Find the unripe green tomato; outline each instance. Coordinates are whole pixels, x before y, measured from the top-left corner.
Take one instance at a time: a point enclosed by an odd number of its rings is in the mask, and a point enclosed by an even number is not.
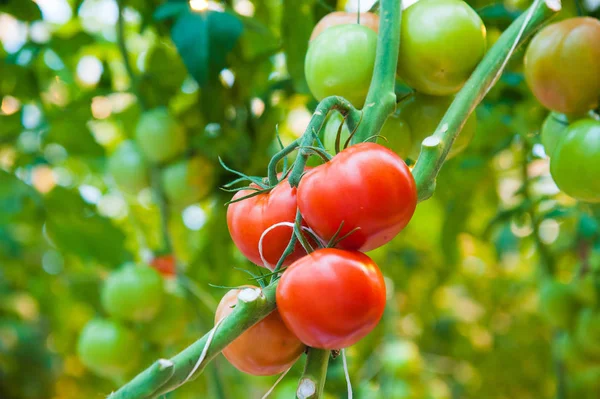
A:
[[[168,287],[163,300],[163,304],[160,311],[151,322],[146,331],[145,337],[151,342],[162,345],[169,345],[174,344],[181,340],[185,335],[186,327],[188,323],[188,305],[182,288],[178,286]]]
[[[416,375],[420,373],[422,369],[423,363],[419,350],[416,344],[410,341],[401,340],[397,340],[385,344],[382,351],[381,359],[384,369],[388,372],[392,373],[396,376],[401,376],[405,377],[411,375]]]
[[[140,150],[133,141],[128,140],[121,143],[110,156],[108,160],[108,171],[113,177],[116,183],[121,189],[131,193],[136,193],[149,185],[148,168],[143,155]]]
[[[547,280],[541,285],[539,300],[539,309],[541,314],[546,320],[550,324],[554,327],[567,329],[574,325],[576,315],[580,307],[579,301],[576,297],[572,286],[551,280]]]
[[[186,136],[185,131],[170,114],[166,108],[160,107],[143,113],[136,127],[135,134],[135,139],[145,156],[149,161],[158,163],[166,161],[175,157],[183,152],[186,147]]]
[[[157,315],[160,310],[163,301],[164,291],[163,280],[159,272],[147,265],[142,265],[126,264],[120,269],[112,272],[105,281],[101,293],[101,298],[102,304],[107,313],[113,317],[123,320],[134,321],[148,321]]]
[[[600,21],[590,17],[579,17],[569,19],[549,25],[543,29],[534,37],[526,51],[524,62],[524,70],[527,83],[535,96],[545,107],[561,113],[580,115],[598,106],[600,95],[600,41]]]
[[[553,112],[551,112],[542,125],[540,134],[542,143],[544,147],[545,151],[548,156],[551,156],[559,141],[565,134],[569,125],[567,118],[564,114]]]
[[[453,100],[453,97],[440,97],[417,94],[410,99],[403,101],[399,106],[399,114],[409,125],[411,133],[412,147],[408,154],[409,159],[416,160],[420,152],[422,141],[427,137],[432,135]],[[464,150],[471,141],[476,132],[477,122],[475,112],[467,120],[465,125],[453,144],[448,156],[448,160]]]
[[[340,113],[336,112],[332,112],[328,117],[324,127],[323,128],[324,133],[323,138],[323,144],[325,148],[330,154],[335,155],[336,153],[335,148],[335,144],[338,132],[341,124],[342,126],[340,134],[339,147],[340,151],[342,150],[344,145],[350,136],[350,132],[345,122],[343,117]]]
[[[390,149],[399,155],[403,159],[407,158],[411,149],[412,142],[411,133],[411,129],[407,122],[397,113],[394,113],[387,118],[379,134],[383,137],[376,142]]]
[[[335,95],[344,97],[357,108],[363,107],[372,77],[375,60],[375,54],[377,39],[377,34],[369,28],[356,24],[334,26],[326,30],[310,43],[305,60],[305,74],[308,85],[314,97],[320,100],[326,97]]]
[[[80,334],[77,345],[77,353],[79,358],[84,365],[98,375],[109,378],[118,378],[131,371],[137,366],[141,352],[141,341],[135,334],[117,322],[109,320],[96,319],[88,322]]]
[[[586,354],[597,357],[600,356],[600,313],[592,308],[586,308],[580,312],[575,331],[575,336],[577,343]]]
[[[212,190],[214,183],[214,167],[212,163],[201,156],[197,156],[186,160],[183,160],[168,166],[162,172],[161,178],[164,191],[170,203],[177,205],[185,206],[198,201],[205,197]]]
[[[600,202],[600,122],[589,118],[577,121],[569,126],[564,136],[558,143],[552,155],[550,162],[550,172],[555,183],[563,192],[576,199],[589,202]]]
[[[486,49],[486,29],[480,17],[468,4],[460,0],[420,0],[406,9],[402,15],[400,48],[398,64],[398,73],[410,86],[421,92],[432,95],[448,95],[456,93],[462,87],[485,53]]]

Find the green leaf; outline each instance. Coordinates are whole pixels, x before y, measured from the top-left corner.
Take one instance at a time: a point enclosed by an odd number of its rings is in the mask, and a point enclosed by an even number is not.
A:
[[[187,75],[186,68],[176,51],[173,47],[159,42],[150,52],[147,58],[145,71],[140,88],[143,96],[151,108],[168,105],[169,100],[178,93]]]
[[[21,121],[22,113],[17,111],[16,113],[9,115],[0,115],[0,142],[4,143],[16,138],[22,132],[23,128]]]
[[[200,86],[204,86],[209,78],[213,77],[227,66],[227,57],[236,44],[243,30],[243,25],[237,17],[228,13],[211,11],[200,13],[188,12],[180,15],[172,29],[171,36],[188,70]]]
[[[115,266],[132,258],[125,248],[125,234],[108,219],[96,213],[95,207],[85,203],[78,193],[59,187],[57,187],[45,197],[44,202],[46,213],[46,233],[54,245],[64,252],[76,254],[83,259],[96,261]]]
[[[0,62],[0,97],[10,95],[23,100],[37,99],[41,90],[38,84],[38,80],[35,74],[31,69],[17,65]]]
[[[315,2],[314,0],[299,0],[295,1],[285,1],[283,4],[282,33],[282,37],[286,55],[287,65],[288,71],[293,80],[296,91],[304,93],[308,93],[308,87],[304,75],[304,61],[308,46],[310,35],[315,24],[312,13],[312,9]]]
[[[9,0],[8,3],[4,2],[0,2],[0,12],[8,13],[12,15],[16,18],[23,21],[34,21],[42,19],[42,15],[38,5],[31,0]]]
[[[40,200],[38,192],[13,175],[4,171],[0,170],[0,224],[8,223],[13,217],[23,213],[28,205],[33,205]]]
[[[170,18],[176,17],[190,9],[188,3],[179,2],[175,3],[171,2],[167,2],[158,7],[153,14],[153,20],[159,21]]]

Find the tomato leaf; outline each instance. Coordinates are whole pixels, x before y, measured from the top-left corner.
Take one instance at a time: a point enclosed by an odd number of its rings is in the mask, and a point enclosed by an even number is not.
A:
[[[188,3],[180,2],[167,2],[158,7],[153,14],[153,20],[159,21],[179,16],[181,14],[187,11],[189,11],[189,7]]]
[[[31,0],[10,0],[7,2],[0,2],[0,12],[8,13],[12,15],[16,18],[23,21],[33,21],[42,19],[42,15],[40,10],[37,4]]]

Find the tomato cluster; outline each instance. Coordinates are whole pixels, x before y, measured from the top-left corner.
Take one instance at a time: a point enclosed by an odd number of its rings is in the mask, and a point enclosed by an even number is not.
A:
[[[77,353],[83,364],[97,374],[109,378],[121,379],[137,367],[142,354],[142,341],[135,330],[142,328],[144,332],[143,336],[147,341],[164,346],[172,345],[182,338],[187,322],[187,304],[181,288],[171,279],[163,278],[173,276],[175,270],[173,256],[168,255],[155,258],[152,263],[153,267],[143,264],[126,264],[108,275],[101,289],[101,305],[110,318],[96,318],[88,322],[80,334],[77,345]]]
[[[401,23],[401,36],[398,63],[398,77],[416,92],[402,100],[395,114],[389,117],[380,134],[385,138],[382,143],[405,159],[417,160],[422,140],[433,134],[439,122],[453,100],[453,96],[464,84],[485,53],[487,44],[485,26],[475,11],[463,0],[422,0],[405,9]],[[363,107],[369,87],[375,59],[375,45],[378,29],[378,16],[371,14],[361,14],[359,26],[356,14],[335,12],[326,16],[315,27],[305,62],[305,75],[312,94],[318,99],[333,95],[343,96],[359,109]],[[464,150],[471,140],[475,132],[476,119],[473,115],[456,140],[450,154],[450,158]],[[325,129],[324,146],[332,153],[336,138],[338,122],[336,117],[329,121],[337,126]],[[345,128],[341,139],[342,145],[350,133]]]

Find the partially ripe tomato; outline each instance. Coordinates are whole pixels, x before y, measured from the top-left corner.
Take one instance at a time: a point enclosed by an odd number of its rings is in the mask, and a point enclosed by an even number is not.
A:
[[[104,283],[101,293],[101,301],[104,308],[109,315],[122,320],[135,321],[147,321],[153,318],[160,310],[163,300],[164,291],[163,280],[159,273],[154,269],[146,265],[125,264],[122,268],[111,273]]]
[[[162,256],[157,256],[150,262],[150,266],[157,270],[163,277],[172,277],[176,275],[176,269],[175,260],[173,255],[164,255]]]
[[[264,235],[262,244],[263,256],[270,265],[265,265],[261,258],[259,250],[259,241],[264,232],[272,226],[282,222],[289,223],[294,223],[297,209],[296,194],[296,189],[292,188],[286,178],[269,192],[229,204],[227,211],[227,223],[232,240],[243,255],[256,265],[267,267],[274,267],[285,250],[294,232],[290,226],[282,225],[274,228]],[[284,265],[288,265],[300,257],[306,254],[301,245],[297,244],[292,254],[286,258]],[[251,190],[243,190],[236,193],[232,201],[256,192]]]
[[[582,119],[570,125],[564,136],[557,144],[550,162],[550,171],[553,179],[558,187],[564,192],[572,197],[582,201],[593,202],[600,202],[600,122],[593,119]]]
[[[113,177],[117,185],[123,190],[132,193],[136,193],[149,186],[148,166],[140,150],[133,141],[128,140],[121,143],[108,158],[108,171]]]
[[[569,123],[566,116],[563,114],[551,112],[543,122],[540,133],[541,141],[548,156],[551,156],[561,138],[565,136]]]
[[[390,150],[378,144],[372,143],[362,143],[349,147],[335,156],[332,160],[307,172],[300,181],[297,194],[298,207],[306,222],[319,236],[327,241],[331,239],[342,225],[338,238],[357,228],[353,233],[339,243],[339,248],[367,251],[380,247],[391,240],[407,225],[415,210],[417,199],[417,193],[414,178],[403,160]]]
[[[360,252],[328,248],[318,250],[296,261],[285,270],[277,287],[276,298],[278,309],[286,325],[302,342],[311,347],[326,349],[337,349],[349,347],[363,338],[375,328],[383,314],[386,297],[384,279],[377,265],[366,255]]]
[[[358,17],[357,13],[352,13],[340,11],[336,11],[326,15],[320,20],[314,28],[310,37],[310,41],[314,40],[320,34],[327,29],[337,25],[356,24],[358,21]],[[360,13],[360,25],[370,28],[377,34],[379,27],[379,16],[370,12]]]
[[[539,309],[541,314],[552,327],[567,329],[574,325],[575,318],[580,307],[579,303],[572,286],[551,280],[543,282],[540,290]]]
[[[400,49],[398,64],[398,73],[410,86],[423,93],[433,95],[447,95],[455,93],[462,87],[482,58],[486,50],[486,29],[480,17],[468,4],[461,0],[420,0],[406,9],[402,14]]]
[[[80,334],[77,344],[77,353],[79,358],[84,365],[98,375],[109,378],[118,378],[131,371],[138,365],[141,352],[141,340],[132,332],[117,322],[99,319],[89,321]]]
[[[275,310],[265,318],[247,330],[226,347],[222,352],[229,362],[239,370],[248,374],[261,376],[274,375],[285,371],[295,363],[305,349],[305,345],[285,326],[278,311]],[[241,289],[235,289],[228,292],[220,301],[215,316],[215,323],[232,313],[238,301],[237,297]]]
[[[442,118],[453,101],[453,97],[442,97],[430,96],[416,93],[412,98],[400,103],[398,111],[402,119],[406,121],[410,128],[412,142],[412,146],[408,154],[408,158],[415,160],[418,158],[423,140],[434,133]],[[467,120],[465,125],[454,142],[448,156],[449,159],[454,157],[466,149],[476,132],[477,122],[475,112]]]
[[[600,97],[600,44],[600,21],[590,17],[579,17],[569,19],[549,25],[540,31],[532,40],[526,52],[524,61],[526,81],[537,99],[546,107],[554,111],[567,114],[583,114],[598,106]]]
[[[185,150],[186,144],[186,135],[185,131],[170,114],[166,108],[160,107],[143,113],[136,127],[135,134],[135,140],[148,160],[152,162],[163,162],[173,158],[180,154]]]
[[[209,194],[213,188],[215,179],[214,175],[215,171],[212,163],[203,157],[199,156],[177,162],[164,168],[161,176],[163,189],[168,200],[172,205],[185,206],[201,200]]]
[[[377,34],[372,30],[364,26],[356,24],[334,26],[326,30],[310,43],[305,60],[305,73],[307,82],[312,94],[319,100],[329,96],[337,95],[345,98],[357,108],[362,108],[366,98],[373,72],[377,39]]]

